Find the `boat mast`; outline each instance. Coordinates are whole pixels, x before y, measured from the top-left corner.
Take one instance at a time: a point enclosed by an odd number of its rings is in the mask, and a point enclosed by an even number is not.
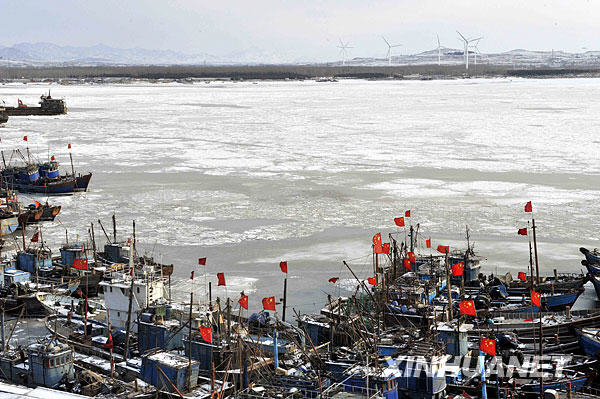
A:
[[[445,263],[446,275],[447,283],[448,305],[448,312],[449,310],[448,317],[449,315],[448,321],[451,321],[453,318],[453,310],[451,292],[451,281],[448,254],[449,250],[446,250],[445,259]]]
[[[543,314],[542,307],[540,305],[539,330],[539,344],[540,378],[540,398],[543,399],[544,395],[543,382],[543,365],[541,364],[543,355],[543,323],[542,325]],[[537,249],[536,230],[535,220],[532,212],[532,227],[533,233],[534,247],[536,270],[536,274],[537,286],[539,287],[540,282],[539,265],[538,253]]]
[[[190,292],[190,299],[189,322],[189,337],[188,341],[189,349],[188,347],[189,352],[188,361],[188,387],[191,391],[192,383],[191,379],[192,363],[192,319],[193,297],[193,292]]]
[[[113,227],[113,242],[117,243],[117,238],[116,221],[116,217],[114,213],[113,213],[112,217]],[[131,257],[131,254],[130,255]]]
[[[124,362],[126,362],[128,358],[129,344],[130,338],[131,318],[133,299],[133,294],[135,278],[133,271],[129,271],[131,272],[131,283],[129,293],[128,312],[127,316],[126,329],[125,348],[123,358]],[[148,287],[145,288],[148,289]]]

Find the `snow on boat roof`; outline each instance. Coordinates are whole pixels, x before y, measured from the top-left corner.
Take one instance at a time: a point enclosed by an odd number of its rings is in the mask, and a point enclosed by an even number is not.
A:
[[[33,389],[0,381],[0,398],[4,399],[7,398],[26,398],[47,399],[51,399],[59,397],[62,398],[85,399],[89,397],[68,392],[55,390],[54,389],[39,387]]]
[[[171,352],[162,351],[149,355],[148,358],[149,359],[174,368],[187,367],[189,363],[189,359],[179,355]],[[197,363],[197,361],[192,361],[192,363]]]

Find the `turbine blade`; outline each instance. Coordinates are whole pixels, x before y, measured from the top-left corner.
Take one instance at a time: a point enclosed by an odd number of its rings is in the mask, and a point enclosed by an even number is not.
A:
[[[440,43],[439,36],[440,35],[436,34],[438,44],[438,48],[441,47]]]
[[[468,41],[457,29],[456,31],[462,39],[466,42],[468,42]]]
[[[390,46],[390,44],[383,35],[382,38],[387,45]]]

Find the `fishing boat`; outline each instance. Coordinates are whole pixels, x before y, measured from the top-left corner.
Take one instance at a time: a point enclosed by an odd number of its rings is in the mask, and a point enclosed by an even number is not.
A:
[[[87,191],[87,187],[92,176],[91,172],[84,175],[65,175],[55,179],[36,179],[35,181],[21,180],[10,170],[5,169],[3,182],[4,187],[13,189],[22,193],[26,193],[50,195],[61,195]]]
[[[53,159],[46,162],[35,162],[29,152],[29,148],[27,148],[27,157],[19,150],[13,150],[7,165],[6,158],[2,151],[2,155],[5,165],[1,174],[3,187],[24,193],[35,193],[49,195],[71,194],[75,192],[83,192],[87,190],[92,174],[91,172],[87,174],[76,174],[71,161],[71,174],[60,175],[59,168],[59,163]],[[22,161],[23,166],[16,166],[9,164],[15,155]]]
[[[590,273],[590,279],[594,287],[594,289],[598,298],[599,300],[600,298],[600,279],[599,277],[595,275]]]
[[[41,206],[43,212],[39,220],[44,221],[53,221],[60,212],[62,208],[60,205],[55,206],[51,206],[47,203],[42,205]]]
[[[57,294],[46,292],[37,292],[35,295],[37,299],[48,314],[56,314],[66,316],[71,313],[83,314],[84,308],[87,308],[88,317],[93,318],[100,318],[104,316],[106,312],[103,302],[104,301],[87,299],[87,301],[78,299],[71,296]]]
[[[30,345],[25,349],[19,348],[1,352],[0,359],[0,368],[3,374],[3,378],[15,383],[31,386],[40,386],[54,388],[60,387],[64,389],[68,386],[73,386],[75,382],[75,369],[73,363],[73,349],[67,345],[59,342],[54,339],[43,339],[38,342]],[[50,396],[55,396],[51,392]]]
[[[600,266],[600,251],[596,248],[592,250],[588,250],[587,248],[581,247],[580,248],[580,252],[583,254],[590,265]]]
[[[596,328],[585,328],[577,331],[581,348],[586,355],[594,357],[598,357],[600,354],[600,329]]]
[[[56,98],[51,97],[50,90],[47,95],[43,94],[40,98],[39,107],[25,105],[20,99],[16,107],[12,106],[5,107],[5,114],[12,116],[19,116],[42,115],[46,116],[66,114],[67,110],[64,99]]]
[[[19,227],[26,225],[37,223],[41,218],[43,214],[43,209],[39,208],[31,208],[31,206],[22,211],[19,215],[18,218]]]

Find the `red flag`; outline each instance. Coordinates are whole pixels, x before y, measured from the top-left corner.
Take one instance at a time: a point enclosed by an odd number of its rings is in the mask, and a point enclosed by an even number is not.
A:
[[[455,276],[462,276],[463,274],[463,264],[464,263],[460,262],[459,263],[452,265],[452,275]]]
[[[248,296],[244,295],[242,295],[238,302],[242,308],[248,310]]]
[[[373,236],[373,239],[374,253],[380,254],[383,253],[382,241],[381,237],[381,233],[377,233],[377,234]]]
[[[31,241],[32,242],[38,242],[39,234],[39,232],[34,232],[36,233],[32,236]]]
[[[194,278],[194,271],[191,271],[191,275],[190,279],[193,280]]]
[[[414,252],[408,252],[408,260],[409,258],[410,262],[415,263],[416,261],[415,255]]]
[[[68,149],[71,149],[71,145],[70,142],[68,145]]]
[[[78,270],[87,270],[88,268],[88,259],[86,258],[78,258],[73,260],[73,267]]]
[[[426,240],[426,248],[431,248],[431,240],[430,238]]]
[[[267,310],[276,311],[275,298],[274,296],[270,297],[264,298],[263,297],[262,302],[264,310]]]
[[[51,156],[51,161],[55,161],[55,156],[53,156],[55,155]]]
[[[518,275],[519,280],[524,281],[528,280],[527,279],[527,276],[525,272],[519,272]]]
[[[480,340],[480,347],[479,349],[483,352],[488,354],[492,356],[496,356],[496,354],[495,339],[487,339],[485,338]]]
[[[532,212],[532,202],[530,201],[528,202],[527,202],[524,208],[524,211],[527,212]]]
[[[226,286],[225,278],[224,273],[217,273],[218,282],[218,286]]]
[[[396,225],[400,227],[404,227],[405,226],[404,217],[398,217],[393,219]]]
[[[377,286],[377,277],[375,276],[373,277],[369,277],[368,279],[368,283],[375,286],[376,284]]]
[[[389,256],[390,252],[390,243],[384,243],[382,249],[384,254],[388,254]]]
[[[410,210],[406,210],[405,213],[405,217],[409,217],[411,216],[411,212]]]
[[[27,136],[24,136],[23,140],[25,141],[29,141],[28,140]]]
[[[198,263],[200,265],[206,265],[206,258],[199,258]]]
[[[409,259],[404,258],[403,261],[403,265],[405,269],[410,271],[411,270],[412,270],[411,264]]]
[[[328,280],[331,283],[335,284],[339,279],[339,277],[333,277]]]
[[[209,343],[212,343],[212,334],[211,327],[200,326],[199,328],[201,337],[203,338],[203,340]]]
[[[288,273],[287,266],[287,261],[281,261],[280,264],[280,268],[283,273]]]
[[[459,303],[460,314],[476,316],[476,312],[475,308],[474,301],[470,300],[466,300]]]
[[[539,307],[541,307],[541,294],[535,291],[531,291],[530,293],[531,297],[531,303],[536,306]]]
[[[518,231],[518,235],[522,235],[525,236],[529,235],[527,233],[527,228],[519,228]]]
[[[113,340],[112,333],[109,332],[109,336],[106,342],[106,343],[103,344],[103,347],[107,349],[112,349],[113,347]]]
[[[439,252],[445,254],[449,252],[449,246],[438,245],[437,250]]]

